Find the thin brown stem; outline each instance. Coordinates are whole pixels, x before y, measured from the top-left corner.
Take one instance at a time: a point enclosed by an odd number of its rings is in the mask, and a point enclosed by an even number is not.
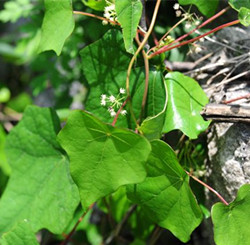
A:
[[[147,99],[148,90],[149,84],[149,62],[145,51],[143,50],[142,49],[143,60],[144,58],[145,74],[145,85],[143,97],[142,102],[141,108],[140,119],[138,123],[141,121],[144,115],[145,107]],[[138,36],[136,38],[136,42],[137,42],[139,46],[140,44],[140,42]]]
[[[176,48],[183,46],[187,44],[192,43],[204,37],[217,31],[226,27],[227,27],[240,23],[239,19],[234,21],[230,22],[222,25],[207,32],[199,36],[189,40],[185,41],[173,46],[170,46],[174,43],[172,43],[169,45],[165,46],[152,54],[149,56],[147,57],[150,59],[157,55],[161,54],[162,53],[173,49]]]
[[[182,36],[175,40],[173,43],[175,43],[179,42],[199,29],[205,26],[220,16],[226,12],[231,8],[229,6],[223,9],[219,12],[199,25],[195,28]]]
[[[243,96],[240,96],[236,98],[228,100],[226,100],[222,101],[223,104],[227,104],[243,99],[249,99],[250,97],[250,93],[247,94]]]
[[[85,12],[77,11],[73,11],[74,14],[78,15],[82,15],[98,19],[104,21],[106,21],[114,25],[120,25],[118,22],[112,21],[106,18],[93,14]]]
[[[123,227],[126,223],[129,218],[133,213],[136,210],[137,206],[138,205],[132,205],[128,210],[127,212],[120,223],[116,226],[116,228],[112,233],[106,240],[104,243],[106,245],[106,244],[110,244],[116,237],[118,237]]]
[[[89,211],[90,210],[92,209],[95,203],[94,203],[91,205],[90,206],[87,211],[86,210],[78,220],[76,224],[74,226],[71,231],[66,237],[60,244],[61,245],[66,245],[69,241],[73,235],[75,233],[76,229],[81,222]]]
[[[128,101],[129,100],[128,96],[126,100],[125,100],[116,114],[114,119],[112,123],[112,126],[115,126],[116,123],[119,116],[119,115],[126,104]]]
[[[207,184],[202,181],[194,176],[192,174],[185,170],[186,173],[196,181],[201,184],[215,194],[221,201],[223,203],[226,205],[229,205],[229,203],[215,190]]]

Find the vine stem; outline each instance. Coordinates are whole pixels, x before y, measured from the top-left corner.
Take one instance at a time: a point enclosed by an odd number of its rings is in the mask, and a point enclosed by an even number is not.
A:
[[[231,8],[229,6],[223,9],[213,16],[192,30],[178,38],[171,43],[171,45],[180,41],[184,39],[188,36],[190,35],[199,29],[205,26],[223,14]],[[184,17],[184,19],[180,21],[169,30],[160,40],[161,40],[177,26],[184,20],[186,19]],[[169,46],[168,44],[167,46]],[[159,50],[161,50],[160,48]]]
[[[226,27],[227,27],[240,23],[239,19],[234,21],[230,22],[222,25],[213,29],[212,30],[205,33],[199,36],[186,41],[185,41],[173,46],[171,46],[173,43],[162,48],[155,52],[149,56],[147,57],[150,59],[157,55],[162,53],[173,49],[176,48],[180,47],[187,44],[192,43],[204,37],[217,31]]]
[[[132,68],[133,65],[137,56],[141,50],[142,50],[148,39],[150,35],[153,30],[153,29],[156,19],[161,1],[162,0],[157,0],[154,11],[152,19],[148,30],[143,40],[136,51],[129,64],[127,72],[126,83],[126,87],[127,93],[129,100],[130,111],[131,115],[134,119],[136,123],[137,127],[138,125],[138,124],[135,117],[133,113],[131,100],[130,96],[129,85],[129,81]]]
[[[70,232],[66,237],[63,242],[59,244],[61,245],[66,245],[69,241],[72,236],[76,230],[76,229],[81,222],[89,211],[90,210],[92,209],[95,204],[94,202],[93,204],[91,204],[87,211],[83,213],[81,217],[79,218],[77,222],[74,226]]]
[[[115,21],[110,20],[106,18],[93,14],[85,12],[79,11],[73,11],[73,13],[77,15],[81,15],[90,17],[98,19],[103,21],[103,20],[108,22],[112,24],[112,25],[116,25],[120,26],[120,23],[119,23]],[[138,29],[137,28],[137,32],[138,32],[143,36],[144,36],[144,32],[142,30]]]
[[[144,113],[147,97],[149,84],[149,60],[148,60],[146,52],[143,50],[142,49],[143,60],[144,58],[145,74],[145,85],[143,97],[142,101],[140,117],[140,121],[142,120]],[[136,37],[136,41],[138,45],[140,45],[140,41],[138,35]]]
[[[195,28],[182,36],[172,42],[174,43],[178,42],[184,39],[188,36],[190,35],[199,29],[205,26],[220,16],[226,12],[230,9],[230,6],[227,7],[223,9],[213,16],[205,21],[201,24],[199,25]]]
[[[227,104],[243,99],[249,99],[250,97],[250,93],[247,94],[243,96],[239,96],[239,97],[228,100],[226,100],[222,101],[223,104]]]
[[[74,14],[78,15],[82,15],[95,18],[100,20],[104,20],[114,25],[118,25],[120,24],[114,21],[112,21],[106,18],[93,14],[85,12],[77,11],[73,11]]]
[[[119,115],[126,104],[128,102],[129,98],[128,96],[121,106],[119,110],[118,110],[112,123],[112,126],[115,126],[116,123],[119,116]]]
[[[208,189],[216,195],[221,201],[223,203],[228,206],[229,204],[219,193],[207,184],[202,181],[194,176],[189,172],[185,170],[185,171],[189,176],[202,185]]]

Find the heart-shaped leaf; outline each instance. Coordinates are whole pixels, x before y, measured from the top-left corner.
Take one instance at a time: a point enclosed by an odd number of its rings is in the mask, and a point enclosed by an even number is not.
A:
[[[59,141],[70,157],[70,168],[72,176],[79,189],[82,206],[86,209],[100,198],[105,196],[113,192],[123,185],[142,182],[146,176],[145,166],[144,166],[151,149],[149,142],[143,137],[128,130],[116,128],[108,124],[107,125],[88,113],[80,111],[74,111],[69,117],[66,125],[58,136]]]
[[[3,195],[0,200],[0,234],[10,230],[16,223],[24,220],[28,221],[33,231],[37,231],[42,228],[45,228],[56,234],[63,232],[69,221],[70,221],[79,202],[79,196],[77,187],[73,182],[69,172],[69,163],[67,157],[56,140],[56,136],[60,129],[60,123],[56,114],[52,109],[29,106],[25,111],[23,118],[19,124],[11,131],[6,140],[6,151],[7,159],[11,167],[12,171],[10,179]]]
[[[152,151],[148,159],[146,166],[148,175],[144,182],[136,185],[131,185],[127,187],[128,197],[134,202],[140,205],[148,217],[149,217],[160,226],[170,230],[177,237],[184,242],[186,242],[190,239],[190,235],[195,228],[199,225],[202,219],[202,214],[194,196],[189,186],[189,178],[179,164],[174,152],[165,142],[158,140],[153,140],[151,143],[152,147]]]
[[[213,206],[212,211],[212,219],[214,227],[213,226],[214,232],[214,239],[217,245],[234,245],[238,244],[243,245],[249,245],[250,243],[249,228],[248,223],[249,225],[250,215],[249,211],[250,209],[250,185],[246,184],[241,187],[238,192],[236,199],[231,203],[227,206],[222,203],[218,203]]]
[[[200,114],[200,112],[204,106],[208,103],[208,99],[206,95],[197,82],[193,79],[178,72],[171,72],[166,75],[165,80],[167,85],[168,95],[168,101],[166,113],[165,124],[164,122],[163,132],[166,133],[172,130],[177,129],[181,130],[185,134],[192,139],[197,138],[199,134],[203,131],[207,129],[209,122],[204,120]]]
[[[71,0],[45,0],[45,6],[46,10],[42,26],[42,31],[40,43],[39,48],[39,52],[50,50],[54,50],[58,56],[61,52],[66,39],[70,36],[74,28],[75,22],[74,22],[72,6]]]
[[[123,31],[123,36],[126,50],[130,53],[134,54],[133,40],[136,35],[136,31],[140,20],[141,19],[142,9],[142,4],[140,0],[124,0],[120,1],[116,1],[115,3],[115,7],[117,15],[118,22],[120,23]]]

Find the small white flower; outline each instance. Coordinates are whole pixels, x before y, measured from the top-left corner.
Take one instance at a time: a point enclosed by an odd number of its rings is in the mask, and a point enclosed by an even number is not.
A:
[[[204,40],[204,37],[203,37],[199,39],[200,42],[204,42],[205,38]]]
[[[109,19],[111,17],[109,12],[105,12],[104,15],[105,18]]]
[[[180,17],[182,14],[183,13],[179,10],[178,10],[174,13],[176,13],[176,17]]]
[[[101,97],[102,100],[105,100],[107,98],[106,94],[102,94]]]
[[[102,22],[103,25],[107,25],[108,23],[108,21],[104,20]]]
[[[111,117],[115,117],[116,116],[116,112],[114,110],[110,112]]]
[[[188,22],[185,24],[185,28],[187,29],[190,29],[192,25]]]
[[[121,115],[126,115],[127,113],[127,111],[126,110],[122,110],[121,113]]]
[[[121,94],[125,94],[125,89],[124,88],[120,88],[120,92]]]
[[[195,53],[199,53],[203,50],[202,49],[200,46],[195,47],[195,51],[194,49]]]
[[[117,100],[116,99],[112,94],[110,97],[109,95],[109,100],[112,104],[113,103]]]
[[[101,105],[104,106],[106,106],[106,100],[101,99],[103,100],[101,100]]]
[[[108,110],[110,113],[115,110],[111,107],[109,107]]]
[[[198,26],[200,23],[199,19],[198,21],[197,19],[195,22],[195,26],[196,24]]]
[[[105,13],[106,11],[109,12],[115,11],[115,5],[113,4],[110,5],[105,7]]]
[[[178,10],[180,7],[181,6],[177,3],[175,3],[173,7],[175,9],[173,10]]]

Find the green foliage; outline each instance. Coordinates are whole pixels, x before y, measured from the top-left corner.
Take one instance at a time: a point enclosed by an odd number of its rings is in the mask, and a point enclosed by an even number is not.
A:
[[[65,41],[73,31],[75,25],[73,15],[72,9],[71,0],[62,0],[58,1],[50,0],[45,0],[45,6],[46,10],[42,26],[42,30],[40,43],[39,50],[40,52],[48,50],[53,50],[59,55],[60,55]]]
[[[126,51],[133,54],[134,52],[133,44],[133,40],[136,35],[136,31],[141,17],[142,11],[142,4],[140,0],[124,0],[122,1],[116,1],[115,3],[115,7],[117,15],[117,19],[121,25],[123,32],[123,36],[125,44]]]
[[[66,125],[60,133],[58,137],[61,144],[68,154],[71,162],[70,169],[72,176],[79,189],[82,205],[85,210],[100,198],[110,194],[123,185],[142,182],[146,176],[146,172],[144,166],[150,151],[150,144],[142,137],[128,130],[115,128],[108,124],[106,124],[89,114],[79,111],[75,111],[69,118]]]
[[[250,216],[249,212],[250,202],[250,185],[247,184],[241,187],[238,192],[236,199],[231,203],[227,206],[221,203],[215,204],[212,209],[212,218],[214,226],[214,238],[217,245],[222,245],[226,244],[229,245],[233,245],[237,244],[246,245],[250,244],[249,229],[248,225]]]
[[[106,5],[106,1],[104,0],[82,0],[83,3],[87,6],[95,10],[99,11],[103,11]]]
[[[75,209],[79,201],[78,191],[69,174],[69,163],[67,157],[62,150],[56,140],[56,135],[60,129],[59,121],[54,111],[47,108],[40,108],[31,106],[26,109],[22,120],[11,132],[8,136],[5,147],[8,161],[11,166],[12,170],[11,176],[6,189],[0,200],[0,233],[8,231],[18,222],[28,220],[33,231],[37,231],[42,228],[46,228],[54,233],[61,233],[65,228],[72,217]]]
[[[250,1],[248,0],[229,0],[229,3],[235,10],[239,12],[238,15],[238,17],[242,25],[243,24],[245,26],[249,26],[250,24]]]
[[[0,243],[4,245],[20,244],[37,245],[36,234],[42,244],[47,244],[48,237],[56,243],[66,238],[73,244],[124,244],[138,244],[155,243],[160,233],[159,226],[168,230],[181,241],[188,242],[194,229],[201,223],[204,213],[208,218],[211,212],[204,205],[204,185],[193,176],[202,178],[205,168],[206,147],[201,138],[196,141],[189,140],[198,138],[199,134],[207,129],[209,123],[200,116],[200,112],[208,102],[206,95],[195,80],[179,72],[171,71],[166,67],[165,61],[182,61],[188,51],[186,45],[149,59],[159,47],[152,47],[155,36],[151,35],[141,53],[136,57],[135,62],[130,64],[132,56],[138,46],[134,40],[136,35],[143,39],[139,24],[142,12],[141,0],[88,0],[76,1],[66,0],[12,0],[3,4],[4,8],[0,13],[0,21],[16,23],[1,36],[0,53],[5,61],[11,63],[0,67],[3,72],[0,93],[1,110],[0,139]],[[247,224],[249,217],[249,184],[239,189],[238,198],[229,205],[215,204],[212,210],[216,245],[249,244]],[[198,16],[176,5],[165,14],[169,1],[161,2],[162,11],[157,14],[156,36],[165,34],[178,20],[171,18],[182,13],[181,18],[188,17],[188,23]],[[206,17],[214,14],[219,1],[178,0],[181,5],[194,4]],[[239,12],[239,18],[242,24],[249,25],[249,0],[229,0],[230,5]],[[172,30],[167,40],[175,40],[190,30],[181,27],[185,22]],[[172,148],[164,142],[170,135],[163,135],[176,129],[181,131],[173,132],[173,138],[185,134]],[[107,10],[116,11],[112,25],[105,25],[103,18],[108,18]],[[34,103],[52,105],[55,109],[27,106]],[[71,112],[74,107],[84,109]],[[189,175],[194,178],[189,184]],[[188,37],[192,38],[198,34],[194,33]],[[55,52],[38,53],[50,50]],[[152,3],[147,2],[146,9]],[[168,42],[162,41],[163,47]],[[22,115],[20,122],[15,122]],[[6,76],[6,70],[11,72]]]
[[[240,7],[239,16],[238,14],[240,22],[245,26],[249,26],[250,24],[250,8],[248,8],[242,7],[241,9]]]
[[[5,9],[0,12],[0,21],[6,22],[11,21],[11,22],[15,22],[21,17],[27,17],[32,9],[32,5],[29,0],[12,0],[5,3],[4,6]]]
[[[206,121],[201,117],[200,112],[204,106],[208,103],[208,98],[199,85],[195,80],[189,77],[185,76],[181,73],[177,72],[170,72],[165,76],[167,86],[168,94],[168,103],[166,111],[166,118],[163,129],[163,132],[168,132],[175,129],[179,129],[190,138],[193,139],[197,138],[199,134],[207,128],[210,123]]]
[[[149,217],[160,226],[168,229],[182,241],[186,242],[190,239],[190,235],[195,228],[199,225],[202,219],[202,214],[189,186],[189,177],[180,166],[173,150],[165,143],[159,140],[151,141],[152,148],[152,152],[148,158],[146,166],[148,175],[145,181],[139,184],[132,186],[132,185],[128,187],[128,197],[134,202],[140,204],[148,217]]]
[[[15,244],[22,245],[37,245],[39,244],[34,233],[33,232],[30,227],[28,221],[22,221],[24,222],[17,223],[14,228],[10,231],[4,234],[0,240],[1,244],[2,245],[11,245]]]
[[[204,0],[178,0],[178,2],[182,5],[187,5],[192,4],[196,6],[198,6],[197,7],[201,13],[208,17],[212,16],[215,12],[217,8],[219,1],[217,0],[210,1]]]

